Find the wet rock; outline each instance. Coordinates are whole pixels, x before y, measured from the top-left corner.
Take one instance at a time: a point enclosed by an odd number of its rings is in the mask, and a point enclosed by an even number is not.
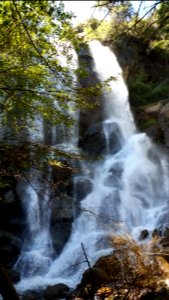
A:
[[[57,254],[60,254],[62,250],[70,235],[72,227],[72,222],[59,222],[52,225],[51,231],[53,246]]]
[[[48,286],[45,291],[44,294],[44,296],[45,300],[53,300],[65,298],[69,291],[69,287],[67,285],[60,283],[61,284],[57,284],[53,286]]]
[[[79,146],[83,149],[89,154],[96,155],[101,154],[99,149],[101,145],[99,143],[97,148],[97,143],[101,138],[102,143],[104,140],[101,132],[99,137],[99,129],[96,137],[91,132],[97,123],[103,121],[103,106],[102,95],[98,92],[95,91],[94,93],[88,93],[87,97],[87,101],[92,107],[92,109],[88,107],[84,107],[80,109],[79,120]],[[98,77],[94,69],[94,62],[90,52],[89,48],[85,46],[78,53],[79,65],[85,72],[81,75],[80,73],[78,78],[80,84],[83,88],[94,87],[100,82]],[[96,142],[95,148],[90,153],[90,146],[87,145],[88,142],[92,147]],[[97,141],[93,144],[92,139],[91,135]]]
[[[78,202],[80,201],[88,195],[92,190],[92,183],[89,179],[81,177],[80,177],[75,180],[75,188],[74,186],[75,197]]]
[[[123,165],[120,163],[118,162],[114,164],[113,165],[109,170],[109,172],[110,172],[114,175],[112,176],[117,176],[115,177],[120,178],[122,174],[123,170]]]
[[[86,133],[84,137],[80,139],[79,144],[79,145],[88,155],[97,156],[102,155],[106,153],[106,145],[107,147],[106,139],[103,128],[102,122],[92,125]]]
[[[139,240],[146,240],[144,239],[148,238],[149,234],[148,230],[145,229],[141,231],[140,235]]]
[[[53,202],[51,206],[52,215],[51,216],[51,222],[52,224],[59,221],[59,222],[66,219],[68,222],[68,220],[72,221],[74,218],[74,211],[73,202],[73,198],[68,196],[69,195],[63,194],[62,193],[62,197],[57,197]]]
[[[119,126],[114,122],[112,123],[105,123],[104,125],[105,129],[107,132],[108,136],[108,140],[107,149],[110,154],[114,154],[118,152],[121,148],[123,139],[122,136]]]
[[[112,175],[109,175],[105,178],[104,183],[105,186],[111,187],[116,186],[116,187],[119,186],[120,182],[118,177],[114,174],[110,174]]]

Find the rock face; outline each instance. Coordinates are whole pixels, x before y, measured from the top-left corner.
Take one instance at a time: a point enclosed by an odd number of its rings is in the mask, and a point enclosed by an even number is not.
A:
[[[20,280],[20,274],[17,272],[11,269],[15,263],[19,256],[21,251],[22,245],[22,240],[21,240],[24,224],[23,217],[24,217],[20,201],[19,196],[16,190],[16,182],[13,178],[9,178],[10,186],[5,187],[1,188],[0,211],[0,263],[3,267],[8,277],[11,282],[16,283]]]
[[[83,137],[82,136],[79,142],[79,146],[89,155],[95,156],[99,156],[105,154],[106,150],[106,139],[103,128],[103,124],[101,123],[102,122],[91,125],[89,128],[85,133]]]
[[[92,191],[92,182],[88,179],[82,176],[79,177],[78,176],[75,182],[74,192],[74,196],[77,202],[81,201],[84,198]]]
[[[79,146],[83,148],[89,154],[96,154],[96,155],[100,154],[101,150],[96,148],[103,144],[103,149],[105,143],[103,135],[101,128],[101,122],[103,118],[102,96],[95,92],[93,94],[89,92],[89,95],[85,95],[87,102],[88,100],[89,106],[94,106],[93,110],[87,107],[80,110],[79,125]],[[94,66],[93,59],[88,48],[85,47],[80,50],[78,54],[79,60],[79,65],[83,70],[84,75],[79,77],[79,81],[82,87],[82,88],[86,88],[93,87],[99,82],[97,75],[94,71]],[[94,150],[90,150],[90,146],[94,146]],[[95,141],[92,142],[93,136]],[[89,152],[92,151],[92,153]]]
[[[71,160],[65,159],[63,161],[64,166],[62,168],[58,167],[54,167],[52,176],[55,186],[54,193],[51,200],[51,231],[54,249],[58,255],[60,253],[64,245],[69,237],[71,230],[71,225],[74,218],[74,214],[73,191],[73,176],[72,169]]]

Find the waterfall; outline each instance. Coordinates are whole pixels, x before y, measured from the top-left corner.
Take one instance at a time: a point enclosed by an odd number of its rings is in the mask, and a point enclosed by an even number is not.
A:
[[[102,125],[106,140],[106,152],[102,159],[83,163],[83,174],[90,184],[90,188],[80,203],[80,213],[73,222],[71,235],[60,255],[52,261],[51,265],[45,275],[37,274],[29,278],[25,278],[16,286],[20,290],[31,289],[57,283],[66,283],[71,287],[75,287],[79,283],[83,273],[87,267],[81,245],[83,243],[92,266],[98,258],[112,252],[112,248],[109,242],[109,236],[113,234],[124,234],[128,231],[137,241],[142,230],[147,228],[150,234],[153,230],[161,225],[162,219],[167,209],[169,192],[167,162],[165,157],[144,133],[138,133],[135,127],[128,101],[128,91],[122,76],[122,72],[114,55],[107,47],[102,45],[98,42],[91,42],[90,49],[98,76],[101,81],[105,80],[110,77],[116,78],[110,82],[110,89],[103,90],[104,102],[104,118]],[[118,142],[118,151],[114,151],[113,146]]]

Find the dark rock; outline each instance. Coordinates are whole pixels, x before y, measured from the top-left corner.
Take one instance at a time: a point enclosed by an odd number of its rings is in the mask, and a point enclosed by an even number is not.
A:
[[[7,273],[9,277],[13,283],[18,283],[20,280],[20,273],[17,271],[12,269],[8,269],[7,272]]]
[[[0,294],[1,294],[3,299],[15,300],[19,300],[19,297],[10,279],[6,270],[2,264],[0,264]]]
[[[19,238],[12,235],[11,233],[7,232],[1,230],[0,233],[0,247],[5,245],[9,245],[13,247],[15,250],[19,252],[20,251],[22,246],[22,242]]]
[[[169,227],[166,226],[163,230],[163,236],[168,239],[169,239]]]
[[[54,200],[51,206],[52,213],[51,218],[51,223],[53,224],[57,222],[59,222],[63,220],[70,221],[71,223],[72,219],[73,221],[74,215],[73,198],[68,196],[65,194],[63,194],[62,197],[59,197]]]
[[[18,257],[18,255],[17,257],[12,248],[13,247],[8,246],[4,247],[6,246],[0,248],[0,261],[4,266],[8,267],[12,267],[16,261]]]
[[[119,126],[114,122],[110,123],[105,123],[104,126],[108,136],[108,143],[107,145],[108,151],[110,154],[114,154],[118,152],[121,148],[123,140],[121,132]]]
[[[60,254],[62,250],[70,235],[72,227],[72,222],[60,222],[53,224],[52,229],[51,227],[51,232],[53,244],[53,246],[57,254]]]
[[[8,190],[10,191],[6,192],[4,196],[5,196],[5,200],[9,203],[14,203],[16,200],[14,192],[12,190]]]
[[[108,282],[109,281],[109,277],[104,270],[98,267],[94,267],[90,269],[88,269],[84,272],[83,277],[81,283],[82,285],[86,285],[90,283],[91,283],[91,277],[97,285],[99,285],[105,282]]]
[[[21,234],[23,230],[23,226],[17,226],[17,228],[16,229],[15,225],[10,223],[10,220],[14,219],[17,220],[23,219],[23,211],[19,197],[16,190],[16,182],[12,181],[11,181],[10,185],[10,189],[8,188],[3,191],[1,189],[1,200],[4,199],[2,200],[4,201],[0,201],[0,228],[4,230],[5,231],[9,231],[13,233],[14,234]]]
[[[142,230],[140,234],[139,240],[143,240],[147,238],[148,238],[149,234],[148,230],[144,229],[146,230]]]
[[[120,163],[118,162],[114,164],[113,165],[109,170],[113,175],[113,176],[117,176],[115,177],[120,178],[122,174],[123,170],[123,165]]]
[[[77,291],[82,290],[89,284],[91,284],[91,279],[95,280],[94,281],[95,286],[98,287],[103,284],[110,283],[118,277],[121,270],[121,266],[119,260],[113,255],[108,255],[98,259],[94,266],[90,269],[87,269],[84,273],[82,277],[82,279],[80,283],[77,287]]]
[[[77,178],[76,178],[75,182],[74,186],[75,184],[74,191],[75,195],[75,199],[78,201],[80,201],[88,195],[92,190],[92,182],[88,179],[83,177],[79,177]]]
[[[88,153],[90,154],[90,147],[88,147],[86,143],[89,142],[91,146],[93,145],[92,141],[92,137],[91,136],[87,142],[88,133],[95,124],[101,122],[103,119],[103,105],[102,96],[98,91],[98,94],[96,89],[94,93],[89,93],[86,97],[87,101],[92,107],[92,109],[85,107],[80,109],[79,122],[79,146],[83,149]],[[96,84],[100,83],[99,79],[95,71],[94,70],[94,62],[90,52],[88,48],[86,46],[84,49],[80,50],[79,55],[79,66],[86,72],[83,72],[82,77],[80,74],[78,79],[80,83],[83,88],[94,87],[96,86]],[[100,148],[100,144],[98,144],[98,146],[95,145],[95,148],[91,154],[94,155],[100,154],[100,153],[99,149],[96,151],[96,147]],[[100,140],[104,141],[104,137],[103,139],[101,131],[100,133],[100,138],[99,140],[99,132],[98,130],[97,136],[93,137],[95,138],[99,141]],[[90,136],[90,132],[89,135]]]
[[[149,292],[146,294],[141,296],[140,300],[169,300],[169,292],[166,288],[162,288],[162,289],[156,292]]]
[[[22,245],[22,244],[21,240],[17,237],[14,237],[12,234],[1,230],[0,233],[0,259],[1,263],[8,267],[12,267],[13,263],[14,264],[18,257],[19,256]]]
[[[65,298],[69,291],[69,287],[67,285],[60,283],[61,284],[57,284],[53,286],[48,286],[45,291],[44,294],[44,296],[45,300],[53,300]]]
[[[28,291],[22,296],[22,300],[41,300],[45,299],[43,297],[43,292],[41,291]]]
[[[34,295],[30,294],[23,296],[22,300],[37,300],[37,299]]]
[[[79,146],[82,147],[85,152],[87,152],[88,155],[97,156],[102,155],[106,153],[106,148],[107,144],[106,139],[104,132],[103,125],[102,123],[99,123],[92,125],[86,133],[83,138],[81,138],[79,142]]]
[[[66,296],[66,298],[64,299],[69,300],[74,300],[76,297],[76,291],[70,291]]]
[[[160,142],[163,138],[162,132],[158,124],[154,124],[152,125],[145,130],[145,132],[150,138],[156,142]]]

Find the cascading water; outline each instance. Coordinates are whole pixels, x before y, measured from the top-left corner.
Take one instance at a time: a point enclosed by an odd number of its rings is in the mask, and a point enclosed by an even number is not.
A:
[[[144,133],[137,133],[129,107],[128,100],[128,94],[126,86],[122,78],[121,70],[114,55],[107,47],[103,46],[98,42],[92,42],[90,48],[95,64],[95,69],[101,81],[106,79],[111,76],[116,77],[110,85],[112,91],[104,91],[104,112],[103,129],[107,143],[106,152],[103,158],[99,161],[88,163],[83,166],[85,175],[92,186],[90,193],[81,201],[81,212],[73,223],[71,236],[60,255],[53,261],[51,266],[47,272],[43,277],[39,274],[28,279],[23,279],[17,286],[18,290],[33,289],[39,287],[43,287],[48,284],[65,283],[74,288],[80,280],[83,273],[87,266],[81,246],[82,242],[92,265],[99,257],[110,253],[112,249],[108,241],[108,236],[114,233],[121,234],[128,230],[137,240],[142,229],[148,229],[150,232],[161,225],[160,221],[167,209],[169,192],[167,162],[163,154],[159,152]],[[90,168],[90,172],[86,172]],[[114,151],[114,144],[116,148]]]
[[[52,242],[50,234],[50,214],[51,214],[49,202],[51,194],[50,192],[49,183],[51,175],[51,169],[46,170],[46,178],[44,178],[44,174],[42,174],[34,170],[29,170],[26,181],[22,181],[18,183],[17,190],[22,200],[23,208],[25,212],[26,224],[27,224],[26,228],[24,244],[22,250],[22,252],[18,260],[15,265],[15,268],[20,271],[22,277],[27,278],[31,277],[37,274],[44,274],[50,266],[52,262],[53,250]],[[29,133],[29,140],[33,142],[37,142],[43,143],[43,123],[41,118],[37,117],[34,125],[36,130],[30,128]]]

